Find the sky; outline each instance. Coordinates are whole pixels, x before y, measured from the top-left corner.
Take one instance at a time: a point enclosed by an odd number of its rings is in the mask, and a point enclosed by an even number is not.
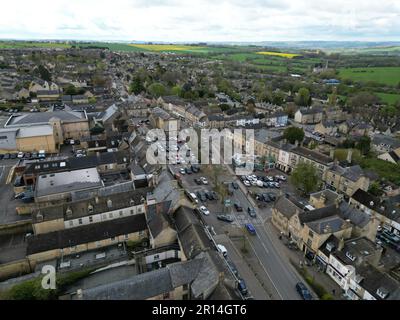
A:
[[[47,39],[104,40],[187,42],[223,42],[294,41],[320,40],[331,41],[400,41],[400,0],[394,0],[225,0],[53,0],[9,0],[1,2],[0,31],[0,39]]]

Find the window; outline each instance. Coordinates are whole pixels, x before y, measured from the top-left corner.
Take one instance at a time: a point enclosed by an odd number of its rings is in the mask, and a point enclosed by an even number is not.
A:
[[[89,216],[89,222],[92,223],[93,221],[93,217],[91,216]]]
[[[128,240],[129,239],[129,235],[127,234],[125,235],[124,236],[125,240]]]
[[[96,241],[96,247],[100,247],[101,245],[101,241]]]
[[[79,219],[78,220],[79,225],[82,225],[83,222],[81,218]]]
[[[159,255],[154,255],[154,258],[153,256],[154,261],[159,260]]]
[[[309,237],[312,238],[313,238],[313,233],[310,229],[309,233]]]
[[[188,294],[184,294],[182,297],[183,300],[188,300],[189,299],[189,295]]]
[[[183,290],[188,290],[188,284],[184,284],[183,286]]]
[[[73,221],[71,219],[69,222],[69,226],[72,227],[73,227]]]
[[[138,207],[137,211],[139,212],[137,213],[142,213],[142,207]]]
[[[170,293],[168,292],[169,293],[164,293],[163,298],[164,299],[169,299],[170,297]]]
[[[111,211],[109,214],[109,218],[112,219],[113,217],[113,213]]]
[[[312,240],[310,239],[307,240],[307,244],[310,248],[312,245]]]
[[[123,210],[119,211],[119,216],[122,217],[123,215],[123,211],[121,211]]]
[[[130,211],[131,216],[132,215],[134,214],[134,210],[132,208]]]
[[[113,237],[111,239],[112,242],[116,240],[115,239],[117,238]]]

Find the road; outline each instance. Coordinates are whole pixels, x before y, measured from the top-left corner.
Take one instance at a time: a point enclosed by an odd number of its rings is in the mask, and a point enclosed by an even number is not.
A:
[[[271,217],[271,207],[261,210],[256,206],[256,202],[247,195],[247,190],[240,180],[235,177],[233,169],[229,165],[225,165],[226,169],[231,173],[231,181],[234,180],[239,184],[240,188],[234,191],[232,198],[240,203],[243,208],[244,212],[238,212],[233,209],[236,223],[243,227],[246,223],[252,223],[256,230],[257,236],[248,236],[249,242],[254,253],[257,257],[262,267],[263,271],[271,284],[270,289],[274,298],[285,300],[299,300],[300,298],[295,288],[296,283],[302,280],[287,260],[279,251],[275,245],[273,239],[277,240],[277,235],[269,230],[265,230],[265,221]],[[257,218],[250,218],[246,211],[249,206],[254,207],[257,214]],[[218,151],[213,149],[213,152]]]

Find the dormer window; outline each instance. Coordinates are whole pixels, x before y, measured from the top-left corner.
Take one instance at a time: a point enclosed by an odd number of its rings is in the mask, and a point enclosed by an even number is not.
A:
[[[350,259],[351,261],[355,261],[356,257],[351,253],[348,251],[346,253],[346,257]]]

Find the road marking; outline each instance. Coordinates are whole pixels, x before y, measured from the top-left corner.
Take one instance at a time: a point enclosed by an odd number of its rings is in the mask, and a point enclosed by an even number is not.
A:
[[[258,259],[264,271],[268,277],[270,281],[273,285],[276,291],[281,299],[282,300],[284,300],[283,296],[282,296],[277,288],[277,287],[270,276],[263,263],[262,262],[262,261],[256,252],[255,249],[252,244],[251,241],[248,241],[250,245],[251,246],[253,251]]]
[[[1,168],[0,181],[1,183],[3,175],[4,174],[5,166],[4,165],[0,167]]]

